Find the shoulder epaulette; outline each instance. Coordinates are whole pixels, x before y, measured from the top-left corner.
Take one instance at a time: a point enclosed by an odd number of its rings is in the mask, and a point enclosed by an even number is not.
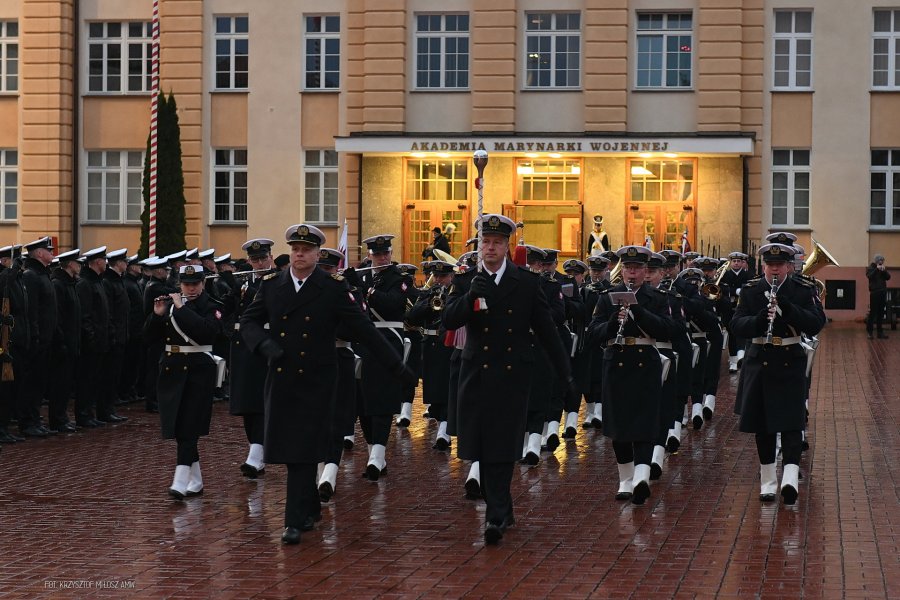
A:
[[[335,273],[333,274],[331,274],[331,276],[334,280],[339,281],[344,281],[344,277],[342,275]]]
[[[744,287],[757,285],[762,279],[761,277],[758,277],[751,279],[744,283],[743,285]]]
[[[794,273],[793,278],[798,284],[807,287],[816,287],[815,281],[812,277],[797,273]]]
[[[610,291],[613,289],[611,288],[607,288],[605,289],[597,291],[598,295],[604,295],[610,293]]]
[[[276,277],[281,272],[275,272],[264,276],[262,281],[267,281]]]

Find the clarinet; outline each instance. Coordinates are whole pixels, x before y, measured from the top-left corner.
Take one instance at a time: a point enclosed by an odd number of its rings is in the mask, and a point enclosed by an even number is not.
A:
[[[620,304],[618,310],[621,310],[621,307],[626,307],[626,313],[623,319],[621,320],[613,346],[621,351],[624,347],[624,332],[628,317],[626,304]],[[632,285],[630,282],[626,282],[625,284],[628,291],[632,291]]]
[[[774,317],[774,312],[769,316],[767,332],[765,339],[765,348],[772,348],[773,337]],[[777,306],[777,299],[778,279],[777,275],[773,275],[771,287],[771,291],[769,301],[769,306],[770,310],[773,305]]]

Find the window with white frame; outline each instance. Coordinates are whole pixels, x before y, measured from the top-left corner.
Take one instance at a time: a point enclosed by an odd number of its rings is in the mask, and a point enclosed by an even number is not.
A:
[[[13,92],[18,90],[18,56],[19,52],[18,37],[18,25],[17,21],[0,21],[0,92]]]
[[[772,152],[772,225],[787,226],[809,226],[810,196],[810,150],[801,150],[779,149]]]
[[[18,165],[18,156],[16,150],[8,149],[0,150],[0,221],[7,221],[16,220],[18,215]]]
[[[338,215],[338,154],[333,150],[306,150],[304,156],[305,220],[309,222],[331,224],[337,223]]]
[[[638,13],[636,37],[637,43],[637,67],[635,84],[637,88],[657,89],[690,88],[692,84],[692,13]]]
[[[340,87],[340,16],[306,16],[305,21],[305,89],[311,90],[320,89],[336,89]]]
[[[807,89],[811,87],[812,33],[812,10],[777,10],[775,14],[773,77],[773,87],[783,89]]]
[[[118,223],[139,222],[143,206],[142,195],[142,183],[144,160],[144,151],[88,151],[86,171],[87,197],[85,218],[87,222]]]
[[[581,36],[580,13],[526,13],[526,69],[525,88],[576,88],[580,86],[581,52]]]
[[[152,30],[152,24],[148,22],[89,22],[88,26],[88,93],[103,93],[148,92],[151,88]]]
[[[895,88],[900,87],[900,46],[900,10],[874,10],[873,58],[873,87],[880,87]]]
[[[247,200],[248,196],[247,183],[247,149],[215,149],[214,154],[213,176],[214,196],[214,222],[234,222],[241,223],[247,221]]]
[[[215,71],[215,88],[219,90],[239,90],[248,88],[249,25],[249,18],[245,16],[215,16],[215,52],[216,56]]]
[[[421,14],[416,16],[415,44],[416,52],[416,89],[438,88],[469,88],[469,14]]]
[[[870,201],[870,223],[871,227],[888,228],[900,228],[900,149],[880,149],[871,151],[871,169],[870,176],[871,180]]]

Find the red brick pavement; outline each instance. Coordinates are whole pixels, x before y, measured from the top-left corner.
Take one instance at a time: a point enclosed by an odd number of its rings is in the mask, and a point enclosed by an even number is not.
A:
[[[700,432],[688,431],[680,453],[670,458],[650,500],[642,507],[613,501],[617,477],[611,445],[594,430],[583,430],[535,469],[517,468],[513,486],[518,523],[497,547],[485,547],[481,536],[484,505],[462,497],[467,464],[431,449],[436,426],[423,422],[418,402],[411,429],[393,433],[388,448],[389,475],[374,485],[358,478],[367,460],[362,450],[350,451],[341,467],[335,499],[323,507],[323,521],[296,546],[281,546],[285,470],[273,465],[259,481],[246,481],[237,471],[246,454],[242,425],[222,404],[216,405],[212,435],[200,442],[206,494],[179,504],[165,494],[173,472],[174,444],[159,439],[158,422],[135,406],[122,411],[132,419],[124,425],[4,447],[0,459],[0,597],[27,597],[43,595],[198,598],[376,598],[454,597],[501,598],[696,598],[899,598],[900,586],[900,505],[895,467],[900,461],[900,374],[897,339],[868,341],[859,326],[831,325],[825,333],[815,369],[810,409],[810,450],[803,455],[800,499],[794,507],[758,502],[758,468],[752,436],[738,433],[732,410],[737,377],[724,374],[715,419]]]

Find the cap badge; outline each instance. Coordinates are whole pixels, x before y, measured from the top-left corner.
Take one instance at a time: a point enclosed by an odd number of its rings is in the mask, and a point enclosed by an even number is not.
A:
[[[302,236],[307,236],[309,233],[309,229],[306,225],[302,225],[298,228],[297,233]]]
[[[320,252],[319,254],[321,258],[327,258],[328,256],[328,252],[325,250],[320,250]]]
[[[260,242],[258,241],[254,241],[251,245],[251,249],[255,250],[259,250],[261,246]]]
[[[499,226],[500,220],[496,215],[490,217],[488,224],[491,227],[495,227]]]
[[[195,274],[195,270],[193,266],[189,265],[184,268],[183,274],[189,275],[193,275]]]
[[[637,256],[638,253],[635,247],[629,247],[626,253],[628,257],[633,257]]]
[[[774,246],[770,251],[771,254],[776,255],[780,254],[781,253],[781,249],[777,246]]]
[[[379,245],[383,245],[385,242],[386,241],[384,237],[382,236],[378,236],[375,241],[376,244]]]

